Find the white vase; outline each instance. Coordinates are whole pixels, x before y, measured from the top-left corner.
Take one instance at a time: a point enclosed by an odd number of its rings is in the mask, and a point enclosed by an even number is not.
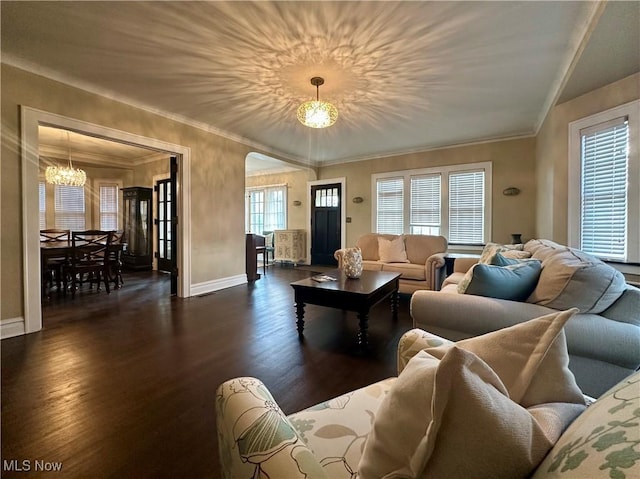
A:
[[[360,248],[356,247],[354,248],[348,248],[344,251],[343,256],[343,261],[342,263],[344,272],[347,277],[355,279],[360,277],[362,273],[363,269],[362,264],[362,256]]]

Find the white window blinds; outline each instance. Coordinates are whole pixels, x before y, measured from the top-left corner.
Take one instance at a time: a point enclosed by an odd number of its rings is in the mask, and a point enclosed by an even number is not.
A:
[[[377,233],[402,234],[404,227],[403,217],[404,197],[404,179],[401,177],[397,178],[386,178],[377,180]]]
[[[100,210],[100,229],[104,231],[118,230],[118,184],[108,184],[104,183],[99,185],[99,196],[100,202],[99,206]]]
[[[580,131],[581,145],[582,182],[581,227],[581,249],[602,258],[616,260],[625,260],[627,255],[627,196],[628,174],[629,132],[627,117],[622,117]]]
[[[39,183],[39,230],[46,229],[46,193],[45,182],[41,181]]]
[[[84,187],[55,185],[54,194],[54,200],[55,228],[62,229],[69,229],[75,231],[85,230],[85,208]]]
[[[435,173],[434,175],[412,176],[411,181],[410,222],[410,230],[412,234],[416,234],[439,235],[441,227],[441,175]]]
[[[455,244],[484,244],[484,213],[485,205],[484,200],[485,196],[484,185],[484,171],[450,173],[449,178],[449,242]]]

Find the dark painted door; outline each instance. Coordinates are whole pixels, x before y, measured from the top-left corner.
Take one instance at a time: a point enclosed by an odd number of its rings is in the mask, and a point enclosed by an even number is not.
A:
[[[177,294],[177,278],[178,274],[177,263],[177,206],[176,202],[177,158],[171,157],[171,170],[170,178],[158,181],[155,186],[157,197],[157,206],[156,204],[157,217],[155,221],[157,229],[157,239],[156,256],[159,271],[163,271],[171,273],[171,295]]]
[[[342,195],[340,183],[335,184],[312,186],[311,191],[311,264],[326,265],[336,265],[337,263],[333,255],[335,251],[341,247],[341,202]]]

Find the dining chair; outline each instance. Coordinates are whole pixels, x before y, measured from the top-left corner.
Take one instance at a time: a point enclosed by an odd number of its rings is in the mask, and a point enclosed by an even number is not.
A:
[[[60,291],[62,280],[62,269],[67,260],[67,254],[59,256],[53,257],[48,257],[44,268],[45,274],[42,280],[43,287],[47,289],[47,282],[50,289],[55,281],[59,293]],[[40,237],[40,243],[49,244],[64,243],[68,244],[70,241],[70,235],[71,233],[69,229],[43,229],[39,231]]]
[[[65,293],[70,284],[70,288],[73,299],[78,286],[84,283],[84,274],[88,275],[86,280],[90,285],[97,284],[97,290],[101,289],[99,284],[104,283],[106,292],[110,293],[109,279],[110,259],[109,251],[113,235],[113,231],[87,230],[88,231],[72,232],[72,246],[69,261],[65,267],[64,282]]]
[[[112,232],[111,246],[108,252],[110,259],[109,280],[114,283],[114,288],[117,289],[121,287],[124,283],[122,275],[122,259],[123,247],[125,243],[125,234],[124,230],[116,230]]]

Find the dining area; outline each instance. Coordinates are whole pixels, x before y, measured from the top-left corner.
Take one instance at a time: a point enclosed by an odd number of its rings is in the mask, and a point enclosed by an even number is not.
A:
[[[123,286],[122,271],[122,255],[126,248],[125,235],[123,230],[114,230],[110,231],[94,230],[73,231],[66,229],[41,229],[40,234],[41,298],[42,304],[50,301],[54,293],[59,297],[69,296],[74,300],[78,291],[89,291],[101,294],[103,290],[108,294],[114,289],[118,289]]]

